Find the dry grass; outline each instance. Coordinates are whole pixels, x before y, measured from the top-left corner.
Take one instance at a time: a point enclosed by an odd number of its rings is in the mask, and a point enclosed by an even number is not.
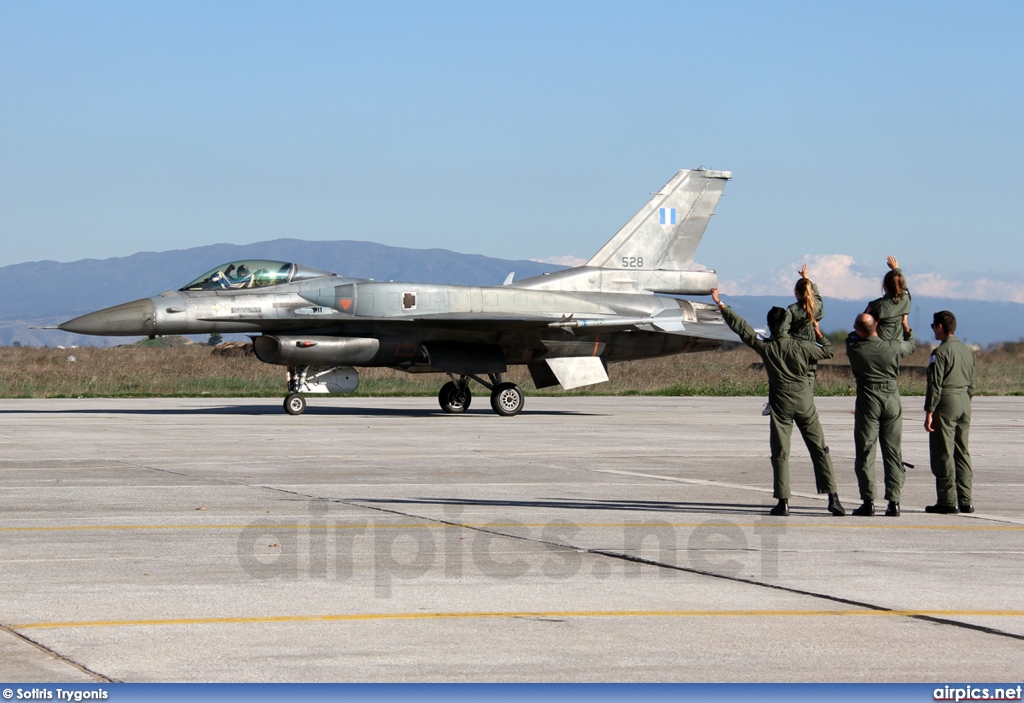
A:
[[[133,347],[106,349],[0,348],[0,397],[191,397],[205,395],[216,397],[266,397],[285,395],[285,368],[266,365],[252,357],[226,358],[211,353],[210,347],[195,346],[155,348]],[[768,395],[765,371],[750,367],[760,359],[749,349],[741,348],[618,364],[610,367],[611,382],[568,392],[557,389],[535,390],[524,367],[514,367],[506,379],[519,383],[530,395]],[[978,354],[978,393],[994,395],[1024,395],[1024,343],[1011,343]],[[389,369],[360,369],[359,396],[435,395],[445,377],[436,374],[414,375]],[[852,395],[856,390],[842,351],[837,348],[837,358],[819,370],[817,390],[818,395]],[[921,395],[924,391],[923,366],[927,364],[928,350],[922,347],[906,361],[899,385],[904,395]]]

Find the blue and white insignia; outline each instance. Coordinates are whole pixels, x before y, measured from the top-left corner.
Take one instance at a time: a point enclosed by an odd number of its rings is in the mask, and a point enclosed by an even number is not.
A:
[[[677,225],[677,214],[676,208],[660,208],[660,225]]]
[[[933,353],[929,358],[929,362],[930,364],[935,363],[936,357]]]

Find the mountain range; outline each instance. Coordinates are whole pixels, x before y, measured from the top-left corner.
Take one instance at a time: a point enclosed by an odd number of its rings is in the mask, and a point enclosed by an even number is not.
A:
[[[239,259],[269,259],[294,262],[352,277],[464,285],[500,285],[511,271],[519,279],[564,268],[534,261],[513,261],[436,249],[410,249],[357,241],[308,241],[293,239],[281,239],[244,245],[218,244],[181,250],[138,253],[130,256],[100,260],[90,259],[67,263],[52,261],[29,262],[0,268],[0,345],[11,345],[16,341],[29,346],[112,345],[126,342],[125,338],[84,337],[56,330],[34,330],[29,327],[57,324],[87,312],[179,288],[217,265]],[[957,314],[960,338],[982,345],[1024,338],[1024,304],[954,299],[915,297],[910,323],[922,340],[930,338],[928,325],[933,311],[948,309]],[[756,327],[764,327],[765,312],[773,305],[787,306],[793,298],[769,296],[726,296],[726,301]],[[851,328],[855,315],[863,310],[867,302],[825,298],[824,332]]]

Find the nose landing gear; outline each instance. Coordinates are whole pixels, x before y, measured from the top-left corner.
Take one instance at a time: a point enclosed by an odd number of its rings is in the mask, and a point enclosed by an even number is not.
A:
[[[291,415],[300,415],[305,411],[307,403],[303,395],[302,394],[293,392],[288,394],[284,401],[284,410]]]

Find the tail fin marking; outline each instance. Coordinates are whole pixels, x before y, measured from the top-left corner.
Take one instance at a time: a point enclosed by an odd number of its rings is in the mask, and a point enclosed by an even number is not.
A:
[[[598,268],[662,270],[686,270],[702,237],[727,180],[732,176],[731,171],[681,170],[585,265]]]

